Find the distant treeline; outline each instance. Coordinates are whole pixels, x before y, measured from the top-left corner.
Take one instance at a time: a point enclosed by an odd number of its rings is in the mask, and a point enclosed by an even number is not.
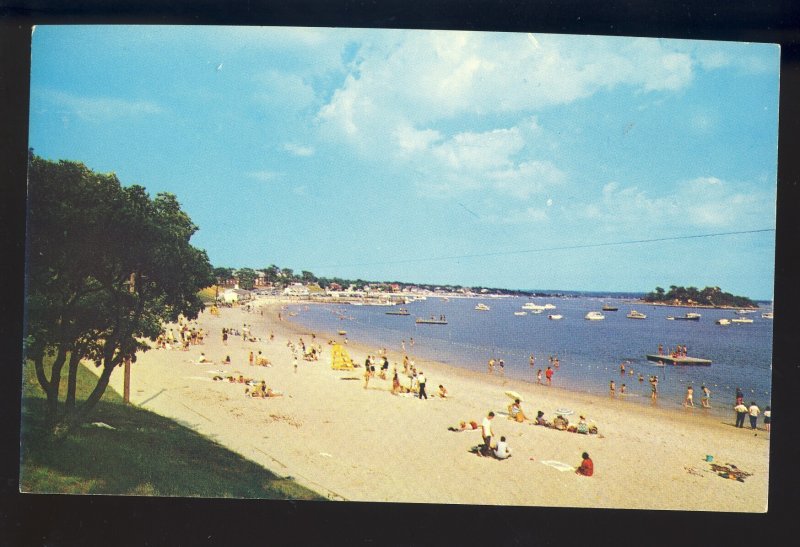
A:
[[[478,286],[467,287],[460,285],[421,283],[413,283],[397,281],[372,281],[360,279],[351,279],[335,277],[319,277],[309,271],[304,270],[298,275],[292,268],[280,268],[274,264],[262,269],[218,267],[214,268],[214,273],[219,284],[223,284],[227,279],[236,279],[242,289],[252,289],[260,273],[264,281],[273,286],[283,287],[299,282],[306,284],[315,284],[321,288],[326,289],[337,285],[345,290],[352,285],[356,290],[361,290],[368,286],[373,289],[389,291],[394,284],[404,288],[414,287],[422,290],[461,293],[466,290],[475,293],[486,293],[519,296],[554,296],[554,294],[531,291]]]
[[[656,287],[654,291],[646,294],[643,299],[648,302],[675,303],[682,305],[694,305],[743,308],[757,308],[758,304],[746,297],[733,295],[723,291],[718,287],[706,287],[700,291],[694,287],[679,287],[674,285],[667,291],[660,287]]]

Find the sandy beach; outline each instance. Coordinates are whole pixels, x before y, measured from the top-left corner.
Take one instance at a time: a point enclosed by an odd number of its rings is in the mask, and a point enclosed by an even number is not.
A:
[[[448,399],[391,395],[391,379],[373,378],[364,390],[363,366],[350,371],[332,371],[330,338],[344,339],[335,333],[314,333],[323,353],[318,361],[300,360],[295,372],[287,341],[311,343],[311,334],[284,318],[278,321],[279,301],[259,301],[250,313],[243,308],[222,308],[218,317],[204,311],[196,323],[208,334],[203,344],[191,346],[189,351],[155,349],[140,355],[131,372],[131,403],[180,422],[279,475],[289,477],[333,500],[501,505],[760,512],[767,510],[769,435],[765,430],[735,429],[732,410],[728,420],[705,416],[700,408],[680,410],[658,408],[541,385],[530,384],[416,359],[416,366],[428,376],[427,393],[435,394],[440,383],[447,387]],[[582,414],[599,428],[598,435],[582,435],[511,421],[505,414],[510,401],[504,391],[512,389],[523,396],[522,408],[530,419],[540,410],[551,420],[559,409],[569,409],[571,424]],[[450,432],[447,428],[472,419],[480,424],[490,409],[497,413],[492,425],[496,436],[506,436],[513,455],[504,462],[470,453],[470,448],[481,443],[480,431]],[[214,375],[237,375],[264,381],[284,396],[264,399],[246,398],[244,385],[211,380]],[[557,462],[577,466],[584,451],[590,454],[596,470],[590,479],[542,462]],[[718,477],[705,457],[712,454],[714,464],[731,465],[751,474],[741,482]],[[346,348],[358,365],[380,349],[349,340]],[[247,342],[232,335],[224,346],[221,333],[223,327],[242,329],[244,323],[261,342]],[[390,362],[397,365],[404,386],[410,383],[402,374],[400,340],[388,348]],[[248,355],[260,351],[273,363],[271,367],[249,366]],[[110,387],[122,393],[123,375],[121,370],[112,375]],[[201,352],[215,364],[196,364]],[[227,354],[232,364],[221,364]]]

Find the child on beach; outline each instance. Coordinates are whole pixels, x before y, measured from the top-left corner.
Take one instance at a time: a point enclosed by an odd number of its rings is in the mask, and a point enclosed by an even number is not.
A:
[[[764,412],[764,416],[763,420],[765,428],[767,432],[770,432],[771,422],[771,408],[770,406],[766,406]]]
[[[539,410],[538,412],[537,410],[537,416],[535,422],[536,425],[540,425],[549,427],[550,424],[545,420],[543,411]]]
[[[615,384],[614,380],[611,380],[609,386],[609,393],[612,398],[613,396],[614,398],[616,389],[615,388]]]
[[[702,407],[706,408],[710,408],[709,399],[710,401],[710,391],[708,387],[702,384],[701,388],[702,394],[701,403]]]
[[[687,389],[685,399],[683,405],[685,407],[694,407],[693,402],[693,390],[692,386],[688,386]]]
[[[542,376],[542,370],[540,369],[538,369],[537,374],[537,384],[541,384]]]
[[[439,385],[438,388],[439,388],[438,391],[437,395],[441,398],[446,398],[447,396],[447,392],[446,387],[445,389],[443,385]]]
[[[580,465],[576,470],[576,474],[589,477],[593,475],[593,463],[589,456],[587,452],[582,453],[582,461]]]
[[[548,366],[545,372],[546,380],[548,386],[552,385],[553,369],[549,366]]]
[[[620,394],[624,395],[626,392],[626,384],[623,383],[621,386],[620,390]]]

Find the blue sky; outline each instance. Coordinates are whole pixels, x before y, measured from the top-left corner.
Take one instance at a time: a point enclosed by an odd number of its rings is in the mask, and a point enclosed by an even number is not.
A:
[[[200,229],[192,242],[207,251],[214,266],[287,267],[326,276],[520,288],[649,292],[657,285],[718,286],[731,293],[771,300],[774,274],[774,231],[668,240],[690,236],[775,228],[779,62],[779,46],[766,44],[516,33],[260,27],[38,26],[32,40],[30,144],[44,158],[78,160],[99,172],[115,172],[124,184],[142,184],[149,192],[172,191]],[[654,239],[662,241],[604,245]]]

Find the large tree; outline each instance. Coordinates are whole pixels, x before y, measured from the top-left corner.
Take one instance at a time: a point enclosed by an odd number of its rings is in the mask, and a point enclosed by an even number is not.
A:
[[[240,288],[249,290],[253,288],[257,277],[257,272],[250,268],[242,268],[236,271],[236,275]]]
[[[196,228],[172,194],[162,193],[151,199],[142,186],[123,187],[115,175],[95,173],[80,163],[67,161],[53,162],[31,155],[29,173],[25,352],[35,368],[37,378],[47,397],[47,419],[56,432],[63,431],[85,419],[104,393],[114,368],[148,347],[146,339],[154,340],[160,332],[164,321],[174,321],[180,313],[195,318],[203,306],[197,294],[199,289],[214,284],[213,273],[205,252],[192,246],[189,241]],[[76,405],[75,395],[77,368],[82,359],[92,360],[101,370],[96,386],[81,406]],[[65,405],[60,406],[60,382],[65,363],[69,369]],[[48,372],[44,363],[53,360]]]

